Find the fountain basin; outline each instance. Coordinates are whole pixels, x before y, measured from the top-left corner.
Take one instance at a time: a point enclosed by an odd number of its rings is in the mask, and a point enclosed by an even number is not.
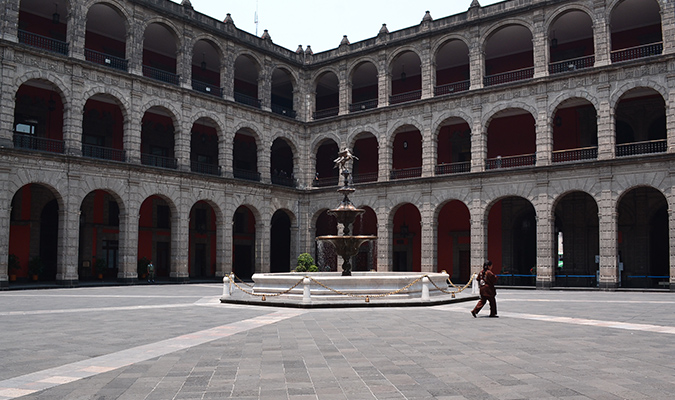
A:
[[[295,272],[283,273],[257,273],[252,276],[254,283],[253,292],[260,294],[268,294],[279,293],[287,290],[305,276],[309,276],[328,287],[343,293],[354,295],[376,295],[389,293],[399,290],[422,276],[427,275],[431,281],[441,288],[446,289],[449,275],[446,273],[394,272],[368,272],[354,271],[351,276],[344,276],[339,272],[328,272],[306,273]],[[319,298],[341,297],[347,300],[351,297],[336,293],[311,281],[310,286],[311,295],[314,299]],[[392,298],[419,298],[422,291],[422,279],[396,295],[386,296]],[[300,284],[284,296],[302,296],[304,285]],[[430,282],[429,287],[430,294],[443,294]]]

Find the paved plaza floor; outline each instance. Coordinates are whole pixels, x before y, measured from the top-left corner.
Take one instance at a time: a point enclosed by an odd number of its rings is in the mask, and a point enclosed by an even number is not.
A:
[[[219,303],[222,286],[217,284],[100,287],[0,292],[0,399],[48,399],[398,399],[675,399],[675,293],[498,290],[499,318],[487,318],[488,309],[474,319],[469,312],[474,302],[407,308],[293,309]]]

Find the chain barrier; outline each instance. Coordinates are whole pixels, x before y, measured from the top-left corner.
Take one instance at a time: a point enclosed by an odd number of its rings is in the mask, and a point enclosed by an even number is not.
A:
[[[367,295],[361,295],[348,293],[337,290],[329,287],[310,276],[306,277],[318,285],[332,292],[342,295],[357,298],[365,298],[365,302],[369,302],[370,298],[380,298],[399,293],[409,288],[413,285],[421,280],[425,277],[428,277],[428,275],[424,275],[411,282],[407,285],[397,290],[390,292],[381,294]]]
[[[458,290],[454,291],[448,291],[443,289],[438,286],[430,279],[430,281],[434,287],[435,287],[440,291],[447,294],[451,294],[454,297],[456,293],[459,293],[463,291],[470,286],[474,278],[474,275],[472,275],[468,283],[462,287],[461,288],[452,283],[451,279],[447,279],[447,280],[451,286]]]
[[[235,274],[233,273],[231,273],[234,277],[237,280],[241,283],[250,288],[252,288],[255,286],[244,281]]]
[[[275,293],[255,293],[252,291],[247,290],[238,285],[231,276],[228,275],[230,282],[237,288],[243,292],[250,295],[260,297],[262,301],[265,301],[267,296],[274,297],[280,296],[284,294],[288,293],[302,283],[305,277],[302,278],[296,283],[288,289],[281,292]]]

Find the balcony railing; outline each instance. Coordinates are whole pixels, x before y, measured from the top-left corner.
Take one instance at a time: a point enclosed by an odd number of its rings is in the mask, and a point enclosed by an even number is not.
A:
[[[258,108],[261,108],[261,103],[260,99],[236,92],[234,92],[234,96],[235,102],[247,105]]]
[[[213,95],[217,97],[223,97],[223,91],[220,87],[203,82],[193,79],[192,82],[192,86],[193,90]]]
[[[64,142],[61,140],[57,140],[29,135],[14,133],[14,147],[17,148],[28,149],[38,151],[58,153],[64,153]]]
[[[416,90],[389,96],[389,100],[390,104],[395,104],[418,100],[421,98],[422,91],[421,90]]]
[[[377,108],[378,104],[378,100],[376,99],[371,99],[373,100],[369,100],[351,104],[349,106],[349,111],[352,112],[364,111],[370,109]]]
[[[144,165],[153,166],[162,168],[175,169],[177,168],[177,160],[174,158],[158,156],[145,153],[141,153],[141,163]]]
[[[574,162],[588,160],[592,160],[597,159],[598,151],[597,147],[586,147],[584,148],[567,149],[563,150],[553,151],[552,158],[552,163],[557,163]]]
[[[191,161],[191,171],[195,173],[211,175],[220,176],[221,174],[221,167],[218,165],[197,162],[195,161]]]
[[[82,156],[85,157],[100,159],[117,161],[124,162],[125,160],[125,151],[123,150],[106,147],[83,144],[82,147]]]
[[[458,162],[447,164],[442,164],[436,165],[435,170],[435,174],[439,175],[470,172],[471,166],[471,161],[465,162]]]
[[[413,167],[411,168],[397,169],[393,169],[390,174],[390,179],[394,180],[399,179],[404,179],[420,177],[422,172],[422,167]]]
[[[314,187],[320,187],[337,186],[339,182],[339,176],[334,176],[332,177],[318,178],[314,179],[313,184]]]
[[[458,82],[437,86],[434,87],[434,95],[439,96],[469,90],[470,84],[470,80]]]
[[[271,180],[272,184],[273,184],[290,187],[296,187],[296,179],[292,177],[278,176],[272,176]]]
[[[233,174],[234,178],[247,180],[259,182],[261,179],[261,174],[258,172],[240,169],[233,169]]]
[[[667,151],[667,143],[665,138],[661,140],[657,140],[637,142],[621,144],[616,144],[616,156],[619,157],[639,155],[643,154],[662,153]]]
[[[593,67],[595,62],[595,56],[588,56],[584,57],[566,60],[559,62],[549,64],[549,74],[555,74],[574,71],[580,69],[586,68]]]
[[[277,104],[271,104],[271,108],[272,112],[281,115],[291,118],[295,118],[296,116],[296,111],[290,108],[285,107]]]
[[[179,75],[152,67],[143,64],[143,75],[150,78],[167,83],[175,85],[179,85]]]
[[[124,71],[128,71],[128,60],[117,57],[89,49],[85,49],[85,59],[90,62],[106,66],[115,69]]]
[[[69,46],[68,43],[64,42],[54,39],[46,37],[22,30],[18,30],[18,34],[19,42],[30,46],[47,50],[51,52],[68,55],[68,50]]]
[[[535,165],[536,161],[536,156],[533,152],[533,154],[529,154],[503,157],[499,156],[495,158],[489,159],[486,160],[486,170],[490,170],[508,168],[515,168],[520,167],[531,166]]]
[[[313,113],[313,119],[318,119],[336,116],[339,114],[339,108],[337,107],[332,107],[334,108],[330,108],[319,110]]]
[[[487,76],[484,77],[484,85],[489,86],[523,80],[532,78],[534,74],[534,66],[529,68],[521,69],[493,75]]]
[[[641,58],[662,54],[663,48],[663,43],[661,42],[646,45],[613,51],[611,53],[611,62],[618,62],[631,60]]]
[[[360,173],[356,172],[352,177],[353,183],[361,183],[372,182],[376,182],[378,178],[378,172],[364,173]]]

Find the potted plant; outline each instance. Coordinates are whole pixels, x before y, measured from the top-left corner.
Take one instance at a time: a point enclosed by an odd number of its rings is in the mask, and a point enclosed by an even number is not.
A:
[[[21,268],[19,259],[16,255],[12,254],[10,254],[8,260],[9,280],[12,281],[16,281],[16,271],[17,271]]]
[[[102,279],[106,269],[106,263],[105,259],[101,258],[95,258],[94,264],[96,272],[98,275],[98,279]]]
[[[28,273],[32,278],[32,280],[37,281],[39,276],[43,271],[44,267],[43,263],[40,257],[34,257],[29,261],[28,268]]]

